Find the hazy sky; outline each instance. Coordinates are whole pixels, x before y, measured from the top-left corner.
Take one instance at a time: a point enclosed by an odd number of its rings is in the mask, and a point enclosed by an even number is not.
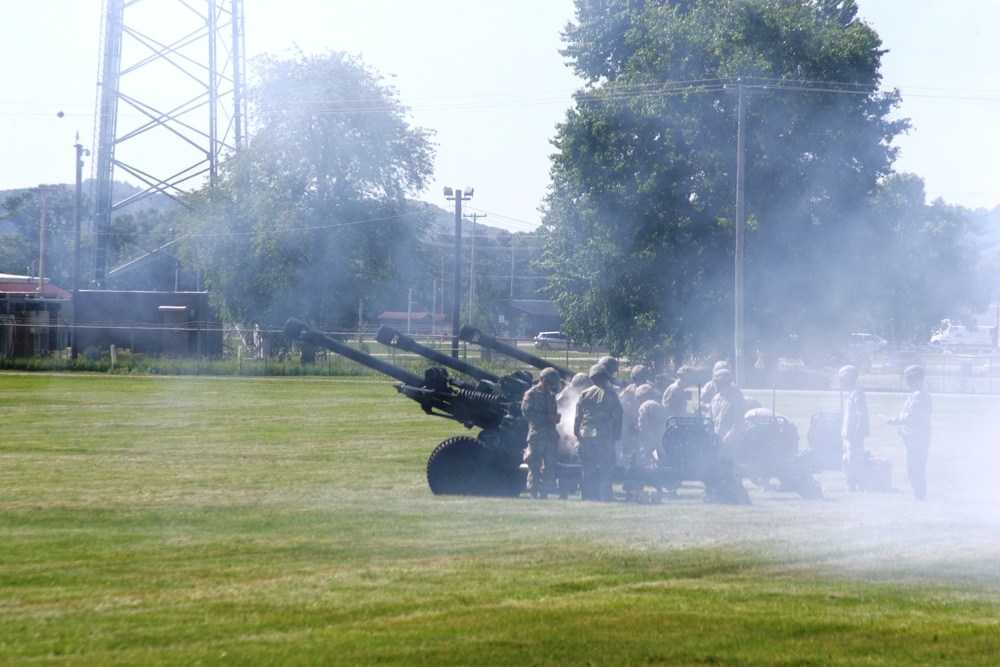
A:
[[[411,111],[411,124],[436,131],[435,179],[420,198],[450,209],[441,188],[475,186],[475,197],[463,210],[488,214],[485,223],[527,232],[539,224],[538,206],[547,189],[551,140],[578,83],[559,54],[561,29],[573,16],[573,0],[269,0],[245,0],[247,54],[288,55],[294,46],[309,54],[332,50],[357,54],[389,80]],[[1000,129],[1000,41],[994,37],[1000,16],[999,0],[859,0],[860,16],[876,28],[889,52],[883,59],[884,85],[902,89],[905,102],[898,115],[912,119],[914,130],[897,142],[903,152],[896,169],[916,173],[926,180],[928,196],[975,208],[1000,206]],[[0,189],[73,181],[73,136],[78,130],[83,144],[92,149],[102,0],[7,0],[0,29],[0,57],[4,93],[0,101]],[[168,15],[183,6],[178,0],[139,0]]]

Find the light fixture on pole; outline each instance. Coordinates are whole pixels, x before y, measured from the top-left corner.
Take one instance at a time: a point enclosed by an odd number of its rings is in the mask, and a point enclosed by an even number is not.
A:
[[[455,202],[455,241],[453,317],[452,336],[452,358],[459,358],[459,340],[458,335],[460,327],[461,287],[461,225],[462,215],[461,210],[462,202],[473,198],[474,188],[468,187],[462,190],[444,187],[444,195],[447,200]]]

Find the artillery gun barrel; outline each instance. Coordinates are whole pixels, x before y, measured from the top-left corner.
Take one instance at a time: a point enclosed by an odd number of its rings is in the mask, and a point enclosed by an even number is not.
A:
[[[459,339],[503,354],[539,369],[554,368],[564,380],[571,381],[576,373],[573,371],[521,350],[516,347],[501,342],[470,324],[465,324],[459,332]]]
[[[351,347],[324,334],[295,318],[290,318],[283,329],[286,336],[319,346],[348,358],[362,365],[382,373],[412,387],[420,387],[425,383],[423,378],[404,369],[385,362]]]
[[[495,383],[500,381],[500,376],[496,374],[475,366],[469,363],[420,344],[412,338],[387,325],[382,325],[376,335],[376,340],[380,343],[408,352],[412,352],[443,366],[447,367],[479,380],[484,380]]]

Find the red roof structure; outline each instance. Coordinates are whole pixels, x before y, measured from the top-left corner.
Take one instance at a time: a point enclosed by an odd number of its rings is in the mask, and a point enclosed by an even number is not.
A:
[[[7,274],[0,274],[0,294],[16,295],[23,298],[32,295],[43,298],[66,300],[71,299],[71,293],[55,285],[46,278],[39,287],[39,278]]]

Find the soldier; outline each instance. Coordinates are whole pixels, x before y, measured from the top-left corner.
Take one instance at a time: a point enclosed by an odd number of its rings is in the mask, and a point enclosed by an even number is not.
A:
[[[662,403],[667,409],[667,415],[677,417],[686,417],[691,415],[687,409],[687,396],[686,389],[694,384],[696,380],[694,369],[686,365],[678,369],[676,379],[664,392],[662,398]]]
[[[613,497],[612,484],[612,475],[615,462],[615,442],[620,439],[622,430],[622,409],[617,394],[611,384],[611,375],[604,366],[597,364],[590,369],[590,377],[595,385],[583,391],[577,404],[574,431],[578,439],[582,473],[582,499],[587,500],[611,501]]]
[[[907,454],[907,472],[916,500],[924,501],[926,493],[926,485],[925,472],[931,434],[931,425],[932,401],[930,395],[924,388],[925,371],[922,367],[911,365],[904,370],[903,375],[911,392],[897,417],[885,419],[888,424],[898,426]]]
[[[702,408],[710,412],[711,401],[717,392],[716,382],[711,378],[704,386],[701,391],[700,399]],[[720,360],[713,365],[713,378],[716,372],[723,369],[729,369],[728,361]]]
[[[848,393],[842,420],[841,434],[843,441],[843,465],[849,492],[864,490],[864,440],[870,433],[869,413],[865,393],[857,384],[859,372],[854,365],[846,365],[838,371],[842,389]]]
[[[640,439],[640,444],[638,458],[641,465],[646,466],[652,465],[654,452],[658,451],[661,446],[669,415],[666,407],[660,402],[657,390],[651,386],[647,385],[637,394],[641,402],[638,414],[638,427]]]
[[[741,391],[734,385],[731,371],[727,367],[713,372],[713,380],[716,391],[712,399],[710,407],[710,414],[714,424],[714,429],[721,443],[720,454],[720,459],[734,461],[739,450],[740,440],[744,426],[744,416],[747,410],[746,403]]]
[[[620,460],[623,465],[631,465],[638,442],[638,410],[641,403],[637,400],[637,393],[643,386],[648,386],[653,377],[648,368],[642,365],[637,365],[632,368],[630,375],[632,382],[620,392],[619,397],[623,412],[623,431],[621,443],[621,453]]]
[[[614,387],[621,388],[621,383],[617,377],[620,367],[618,360],[610,356],[603,356],[598,359],[597,365],[603,366],[607,371],[610,377],[610,384]]]
[[[631,383],[620,392],[619,397],[623,412],[623,428],[622,437],[616,454],[618,462],[622,465],[628,467],[640,465],[638,458],[640,454],[640,439],[638,427],[638,413],[641,403],[638,399],[638,393],[653,380],[653,374],[648,368],[642,365],[635,365],[630,372]],[[628,481],[623,484],[627,502],[633,498],[638,500],[642,490],[640,482]]]
[[[561,419],[559,426],[560,434],[575,449],[577,442],[573,433],[576,404],[583,391],[593,385],[588,375],[581,373],[576,373],[572,379],[557,395],[556,400]]]
[[[528,490],[534,498],[546,499],[550,491],[555,492],[555,476],[559,439],[557,428],[559,421],[555,391],[561,382],[560,374],[553,368],[546,368],[541,371],[539,381],[526,392],[522,400],[521,411],[529,426],[525,459],[529,467],[528,480]]]

